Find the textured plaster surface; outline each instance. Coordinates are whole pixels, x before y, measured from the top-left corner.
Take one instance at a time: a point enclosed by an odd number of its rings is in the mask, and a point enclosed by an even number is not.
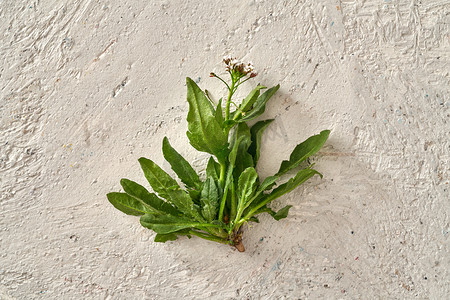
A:
[[[0,8],[0,299],[411,299],[445,299],[450,295],[449,216],[449,143],[450,0],[180,1],[2,0]],[[246,253],[196,238],[161,244],[152,243],[154,233],[140,226],[137,218],[121,214],[106,201],[105,193],[120,190],[119,179],[125,177],[145,184],[137,160],[141,155],[151,158],[168,170],[160,149],[163,136],[168,136],[173,145],[201,172],[207,156],[187,145],[186,128],[185,76],[190,76],[219,99],[225,92],[219,82],[207,76],[211,71],[223,73],[222,56],[231,54],[254,63],[260,74],[251,82],[282,86],[269,105],[265,118],[276,118],[264,136],[259,170],[264,177],[273,174],[298,142],[326,128],[333,130],[330,139],[314,160],[324,179],[314,178],[291,194],[272,203],[274,208],[293,204],[289,218],[277,222],[266,216],[244,234]],[[247,84],[242,95],[252,88]]]

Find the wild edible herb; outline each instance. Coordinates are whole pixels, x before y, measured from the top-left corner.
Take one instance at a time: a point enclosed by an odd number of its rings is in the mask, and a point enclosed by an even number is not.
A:
[[[249,222],[258,222],[257,214],[268,213],[277,220],[287,217],[291,204],[275,212],[268,206],[270,202],[291,191],[314,175],[323,176],[311,166],[307,159],[321,148],[329,136],[330,130],[325,130],[309,138],[295,147],[288,160],[283,160],[277,173],[262,180],[258,175],[256,168],[260,154],[262,134],[274,119],[259,121],[250,126],[246,124],[264,113],[267,101],[279,90],[279,85],[268,89],[264,86],[258,84],[238,106],[233,100],[233,96],[240,85],[256,75],[251,64],[243,64],[230,57],[223,58],[232,82],[227,82],[214,73],[209,75],[222,81],[228,89],[228,95],[225,102],[220,101],[216,104],[197,85],[193,80],[187,77],[187,100],[189,104],[187,135],[192,146],[199,151],[211,154],[206,167],[206,178],[201,178],[188,162],[171,146],[166,136],[163,140],[162,153],[183,184],[182,186],[151,160],[141,157],[139,162],[146,178],[155,193],[149,192],[145,187],[126,179],[120,180],[124,193],[111,192],[107,196],[112,205],[126,214],[140,216],[141,225],[156,232],[155,243],[176,240],[178,236],[197,236],[204,239],[234,246],[240,251],[244,251],[242,240],[242,226]],[[306,164],[305,168],[295,171],[296,175],[283,183],[276,186],[284,174]]]

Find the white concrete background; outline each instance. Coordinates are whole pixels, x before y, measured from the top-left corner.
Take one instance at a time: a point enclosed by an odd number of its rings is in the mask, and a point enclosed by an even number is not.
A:
[[[449,142],[450,0],[183,1],[0,0],[0,299],[401,299],[448,299],[450,294],[449,217]],[[332,128],[332,136],[314,160],[325,179],[315,178],[273,206],[294,205],[288,218],[276,223],[267,216],[245,233],[246,252],[194,238],[163,244],[152,243],[154,233],[139,226],[138,218],[127,216],[114,209],[106,200],[105,193],[120,190],[119,181],[122,176],[145,184],[136,159],[143,155],[165,166],[160,148],[164,136],[201,171],[207,156],[187,146],[186,123],[185,76],[191,76],[218,98],[225,92],[218,81],[208,77],[210,71],[223,72],[222,57],[228,53],[254,63],[260,74],[242,90],[243,94],[258,82],[271,86],[281,83],[281,89],[269,105],[265,118],[276,118],[265,136],[259,172],[264,176],[271,175],[299,141],[323,129]]]

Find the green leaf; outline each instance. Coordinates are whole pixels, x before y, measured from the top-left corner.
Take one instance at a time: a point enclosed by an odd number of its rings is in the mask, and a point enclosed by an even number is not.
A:
[[[276,188],[269,194],[268,198],[272,198],[271,199],[270,201],[279,197],[291,191],[304,182],[316,174],[322,177],[322,174],[321,174],[317,171],[313,169],[303,169],[298,172],[294,177],[290,179],[285,183],[281,185]]]
[[[266,177],[262,184],[258,187],[258,191],[262,191],[261,192],[272,188],[275,184],[275,183],[280,177],[275,175],[274,176],[270,176]]]
[[[234,143],[230,153],[228,157],[229,162],[232,167],[234,167],[236,160],[236,159],[238,152],[239,146],[243,141],[247,138],[244,136],[242,136],[238,138]]]
[[[261,89],[265,89],[267,87],[258,84],[249,94],[242,102],[240,106],[239,105],[239,110],[236,110],[232,116],[233,121],[234,120],[238,120],[242,117],[242,112],[246,112],[250,110],[253,106],[258,97],[259,97]]]
[[[215,180],[219,180],[220,174],[220,164],[215,161],[213,157],[210,157],[207,164],[206,171],[206,177],[211,177],[215,179]]]
[[[200,196],[202,185],[199,190],[189,188],[186,190],[188,193],[188,194],[195,204],[199,205],[200,203]]]
[[[253,167],[250,167],[246,169],[241,174],[238,181],[238,195],[240,206],[244,206],[246,202],[247,201],[248,201],[255,191],[257,187],[258,177],[258,175],[256,171]]]
[[[223,126],[224,126],[224,130],[230,130],[236,123],[237,125],[237,122],[231,119],[227,119],[229,120],[224,121]]]
[[[236,219],[235,221],[237,222],[241,216],[244,210],[250,203],[251,198],[256,190],[258,181],[258,175],[256,171],[253,167],[249,167],[242,172],[238,180],[238,201]]]
[[[261,200],[265,195],[263,192],[272,188],[276,183],[275,182],[281,177],[277,176],[270,176],[266,178],[265,179],[261,185],[257,188],[256,192],[245,208],[249,207],[246,211],[245,213],[255,207]]]
[[[229,156],[230,164],[228,167],[225,180],[225,184],[223,188],[223,192],[221,196],[222,199],[220,203],[219,214],[218,220],[223,221],[225,205],[226,204],[228,199],[232,199],[232,195],[229,195],[229,193],[233,184],[233,173],[234,165],[236,158],[237,151],[239,143],[240,142],[234,144],[234,146]],[[229,207],[231,208],[235,204],[229,203]]]
[[[215,181],[213,177],[208,177],[205,182],[202,188],[200,201],[202,206],[202,215],[208,222],[212,222],[216,217],[218,209],[219,203],[219,194],[217,186]]]
[[[159,242],[164,243],[168,241],[173,241],[177,240],[178,237],[177,237],[176,233],[170,233],[168,234],[156,234],[155,239],[154,237],[154,242]]]
[[[188,219],[166,215],[154,215],[146,214],[141,217],[140,220],[141,225],[154,231],[159,234],[166,234],[175,232],[183,229],[190,228],[197,228],[214,227],[218,228],[218,225],[203,223],[196,222]]]
[[[292,206],[293,205],[288,205],[284,207],[277,212],[275,213],[277,214],[273,215],[273,218],[278,221],[281,219],[286,218],[288,216],[289,210]]]
[[[320,149],[326,141],[330,133],[330,130],[323,130],[320,134],[312,136],[300,144],[295,147],[290,156],[290,160],[284,160],[281,164],[280,168],[277,175],[281,175],[298,166],[309,157],[319,151]]]
[[[255,167],[256,166],[260,156],[261,142],[262,135],[264,131],[273,120],[274,119],[268,119],[270,120],[260,121],[253,125],[250,130],[251,134],[251,138],[252,142],[248,150],[248,152],[252,155],[254,163]]]
[[[189,103],[189,111],[187,116],[188,126],[188,130],[187,135],[192,146],[199,151],[206,152],[214,155],[218,158],[219,162],[225,162],[227,154],[227,135],[223,132],[222,127],[218,122],[215,115],[214,108],[208,100],[203,92],[192,79],[187,78],[186,82],[187,86],[187,100]]]
[[[139,162],[146,178],[155,192],[159,194],[159,196],[165,199],[183,213],[189,216],[191,216],[198,220],[202,220],[202,219],[191,198],[185,191],[181,190],[177,182],[152,161],[148,159],[140,157]]]
[[[132,197],[125,193],[112,192],[107,194],[107,197],[110,203],[117,209],[129,215],[139,216],[148,213],[153,213],[153,211],[144,204]]]
[[[299,185],[303,183],[316,174],[322,176],[319,172],[313,169],[301,169],[296,175],[296,176],[290,179],[285,183],[281,185],[276,188],[270,193],[263,196],[258,202],[254,202],[254,205],[251,206],[249,211],[243,219],[247,219],[251,216],[254,215],[257,210],[265,205],[287,193],[293,190]]]
[[[236,183],[240,175],[246,168],[254,166],[253,162],[253,158],[247,151],[251,143],[251,135],[249,127],[244,123],[239,123],[234,132],[231,141],[233,148],[235,144],[242,136],[244,138],[240,142],[236,153],[236,157],[234,165],[234,175]]]
[[[263,89],[268,88],[264,86],[258,84],[249,94],[242,102],[240,106],[240,110],[244,112],[246,112],[250,110],[253,106],[260,94],[260,90]]]
[[[221,125],[222,128],[224,120],[222,106],[222,98],[221,98],[216,108],[215,114],[215,118],[219,125]]]
[[[165,158],[170,164],[173,170],[187,187],[194,189],[200,189],[201,183],[198,175],[192,167],[170,144],[167,138],[168,137],[164,137],[162,150]]]
[[[164,243],[168,241],[173,241],[177,239],[179,235],[180,236],[184,235],[190,235],[189,230],[184,229],[184,230],[177,231],[172,233],[164,234],[156,234],[155,238],[154,239],[155,242],[160,242]]]
[[[277,212],[274,211],[270,208],[266,206],[261,207],[258,211],[255,212],[255,215],[258,214],[265,212],[266,212],[271,215],[274,219],[278,221],[288,216],[289,210],[292,206],[293,205],[288,205],[284,207]]]
[[[278,85],[269,89],[257,98],[253,106],[253,110],[252,108],[243,118],[238,121],[240,122],[246,122],[251,120],[257,117],[263,113],[264,113],[266,104],[267,102],[279,88],[280,86]]]
[[[151,211],[156,214],[170,214],[175,216],[182,215],[178,210],[168,203],[159,198],[154,194],[149,192],[142,186],[137,183],[127,179],[121,179],[120,183],[126,193],[147,206],[150,210],[145,213],[149,213]]]
[[[260,223],[259,219],[257,217],[253,216],[247,221],[251,222]]]

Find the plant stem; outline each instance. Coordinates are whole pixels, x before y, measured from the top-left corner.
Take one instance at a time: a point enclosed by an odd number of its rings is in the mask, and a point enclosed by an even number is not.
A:
[[[221,168],[220,173],[219,181],[222,187],[223,188],[225,184],[225,179],[226,169],[227,167],[225,163],[223,164],[221,164]]]
[[[235,84],[236,82],[234,78],[232,76],[232,82],[231,86],[229,90],[229,94],[227,100],[225,114],[225,121],[229,119],[230,111],[230,109],[231,99],[235,90]]]
[[[190,230],[189,233],[193,235],[195,235],[201,238],[208,240],[225,244],[229,244],[229,241],[225,239],[214,236],[209,234],[196,231],[192,230]]]
[[[219,211],[219,215],[218,219],[219,221],[223,221],[223,217],[225,205],[228,193],[228,186],[226,183],[224,186],[224,192],[220,205]]]

